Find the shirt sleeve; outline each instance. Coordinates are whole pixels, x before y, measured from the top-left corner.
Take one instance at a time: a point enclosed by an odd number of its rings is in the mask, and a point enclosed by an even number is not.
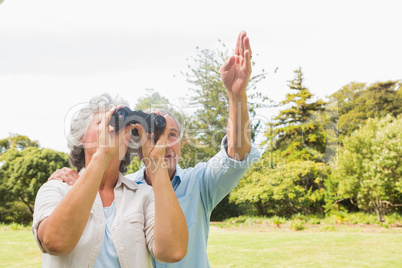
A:
[[[47,253],[42,246],[40,241],[38,238],[38,228],[40,223],[50,215],[61,201],[67,192],[69,188],[67,184],[56,180],[52,180],[42,185],[37,194],[35,202],[33,220],[32,230],[36,241],[39,247],[43,253]]]
[[[254,162],[255,162],[260,158],[261,154],[258,149],[253,146],[246,158],[242,161],[235,160],[229,157],[227,153],[227,137],[225,136],[222,142],[220,151],[205,164],[203,171],[201,183],[201,194],[204,205],[210,213],[216,205],[232,190],[236,187],[240,180]]]
[[[156,258],[154,253],[155,239],[154,234],[155,212],[155,201],[153,191],[151,187],[149,187],[150,191],[149,192],[149,199],[148,197],[147,202],[144,206],[144,229],[146,240],[147,245],[149,250],[151,254],[158,262],[162,263],[164,263],[157,259]]]

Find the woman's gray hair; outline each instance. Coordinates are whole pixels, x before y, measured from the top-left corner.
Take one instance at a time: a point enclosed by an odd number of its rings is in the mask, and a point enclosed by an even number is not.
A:
[[[77,168],[78,171],[85,167],[85,158],[84,149],[82,145],[83,140],[84,140],[90,125],[93,121],[96,114],[107,112],[114,106],[122,105],[129,106],[127,101],[118,96],[113,100],[108,93],[101,94],[103,95],[93,97],[87,104],[78,111],[72,120],[69,134],[67,138],[70,151],[69,159],[72,166]],[[123,173],[127,172],[127,166],[131,163],[133,155],[137,153],[140,144],[131,133],[126,154],[120,164],[119,171]]]

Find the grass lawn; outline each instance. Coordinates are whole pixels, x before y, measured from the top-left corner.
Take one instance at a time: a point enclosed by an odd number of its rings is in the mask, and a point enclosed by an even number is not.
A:
[[[208,255],[212,267],[246,267],[250,268],[261,267],[402,267],[402,233],[398,231],[386,231],[355,232],[356,228],[348,229],[344,227],[340,229],[330,228],[331,231],[315,230],[293,231],[280,229],[276,229],[246,231],[241,228],[224,229],[211,226],[208,248]]]
[[[27,227],[23,228],[19,228],[16,230],[2,226],[0,226],[0,267],[41,267],[41,252],[37,246],[30,228]]]
[[[301,231],[292,231],[288,228],[251,229],[238,227],[234,228],[222,228],[211,226],[208,249],[209,258],[212,267],[244,267],[248,268],[261,267],[402,267],[402,231],[378,227],[369,231],[350,227],[322,229],[308,229]],[[6,226],[0,226],[0,267],[41,267],[41,254],[34,240],[29,227],[20,227],[15,230]]]

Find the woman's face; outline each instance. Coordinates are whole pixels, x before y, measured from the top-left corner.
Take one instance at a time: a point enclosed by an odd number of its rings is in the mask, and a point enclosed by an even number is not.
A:
[[[99,113],[94,115],[93,119],[88,129],[83,141],[83,145],[85,153],[88,154],[92,155],[96,152],[98,145],[98,131],[99,125],[104,115],[104,113]],[[119,145],[119,151],[118,160],[122,160],[124,157],[127,151],[130,135],[129,137],[130,133],[129,131],[125,136],[121,143]],[[116,133],[111,133],[111,135],[116,135]],[[124,132],[124,129],[120,130]]]

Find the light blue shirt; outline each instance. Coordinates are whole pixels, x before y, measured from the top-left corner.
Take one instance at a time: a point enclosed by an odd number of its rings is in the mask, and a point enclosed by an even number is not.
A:
[[[160,263],[153,259],[153,266],[167,268],[174,267],[176,268],[181,267],[185,268],[192,267],[210,267],[207,254],[207,243],[209,231],[210,216],[214,207],[237,185],[252,163],[257,161],[261,155],[259,151],[253,147],[245,160],[241,161],[236,161],[228,156],[226,151],[227,141],[225,136],[222,142],[221,149],[216,155],[207,162],[198,163],[194,168],[182,169],[177,165],[175,175],[171,182],[181,207],[186,219],[189,235],[189,240],[187,254],[180,262],[174,263]],[[140,169],[135,174],[126,175],[126,177],[138,183],[146,183],[144,177],[145,166],[143,164]]]
[[[118,257],[112,238],[112,234],[111,230],[113,221],[115,216],[115,202],[113,201],[112,205],[108,207],[104,207],[104,211],[106,222],[105,234],[101,248],[97,258],[94,265],[94,268],[115,267],[120,267],[120,263]]]

